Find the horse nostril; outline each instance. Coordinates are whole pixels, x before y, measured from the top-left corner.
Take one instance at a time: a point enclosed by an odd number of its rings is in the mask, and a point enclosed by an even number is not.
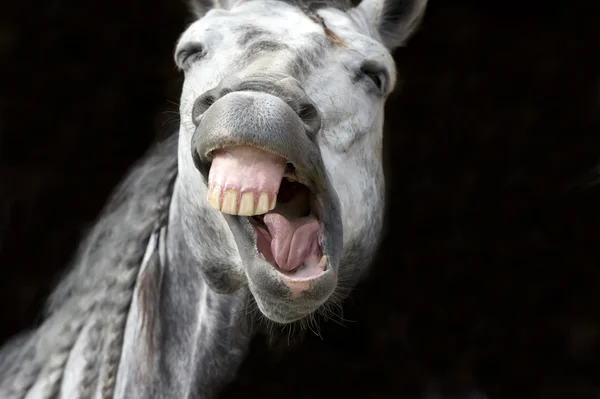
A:
[[[282,97],[296,112],[304,123],[305,130],[312,140],[320,129],[321,125],[321,116],[316,106],[303,89],[299,81],[292,77],[287,77],[280,80],[276,83],[280,91],[279,92],[284,94]]]
[[[298,114],[304,123],[308,134],[312,139],[320,129],[321,125],[321,118],[319,112],[316,107],[312,102],[302,102],[299,106]]]
[[[196,127],[199,123],[199,118],[219,97],[217,91],[213,89],[206,92],[196,99],[192,111],[192,119]]]

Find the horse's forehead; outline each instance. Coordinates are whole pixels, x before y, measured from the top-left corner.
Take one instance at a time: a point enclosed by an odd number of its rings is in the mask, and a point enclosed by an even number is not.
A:
[[[193,40],[204,35],[216,35],[222,38],[226,36],[245,48],[251,42],[259,41],[283,44],[290,49],[302,49],[322,47],[328,43],[339,44],[347,41],[351,48],[356,49],[360,48],[363,54],[372,50],[380,50],[363,26],[359,26],[343,9],[331,7],[320,7],[316,9],[303,9],[301,5],[291,4],[283,0],[254,0],[240,3],[229,11],[214,9],[208,12],[205,17],[193,24],[189,28],[182,36],[180,41]]]
[[[250,1],[239,4],[229,11],[212,10],[203,18],[192,24],[182,37],[183,41],[187,39],[192,40],[198,35],[215,34],[220,36],[224,34],[244,46],[255,39],[268,40],[281,43],[283,41],[292,47],[297,44],[303,47],[309,43],[314,43],[316,35],[324,36],[323,27],[298,7],[281,1],[268,1]]]
[[[205,17],[190,26],[180,39],[179,46],[187,42],[201,41],[209,48],[218,48],[219,58],[214,60],[235,68],[260,65],[256,61],[265,59],[264,55],[276,60],[277,67],[285,68],[293,77],[319,77],[308,73],[316,68],[327,66],[328,70],[342,68],[346,71],[355,68],[362,58],[373,58],[382,61],[393,71],[393,62],[389,54],[342,9],[328,7],[309,9],[296,4],[290,4],[283,0],[253,0],[240,3],[230,10],[214,9],[207,13]],[[236,62],[231,63],[233,56]]]

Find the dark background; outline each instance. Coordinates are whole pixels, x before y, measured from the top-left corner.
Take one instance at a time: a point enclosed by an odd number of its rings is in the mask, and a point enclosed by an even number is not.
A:
[[[266,352],[258,340],[229,396],[294,397],[410,398],[425,387],[443,386],[446,392],[474,387],[492,397],[569,398],[600,383],[600,192],[598,168],[600,152],[600,1],[572,0],[556,5],[541,1],[502,2],[432,0],[421,30],[395,57],[406,84],[388,101],[386,149],[390,153],[388,234],[370,279],[362,284],[345,307],[346,328],[328,322],[322,329],[325,340],[313,336],[280,359]],[[0,342],[33,322],[47,293],[114,186],[159,133],[177,125],[177,105],[181,79],[172,62],[173,45],[189,20],[182,0],[48,0],[43,2],[5,1],[0,12]]]

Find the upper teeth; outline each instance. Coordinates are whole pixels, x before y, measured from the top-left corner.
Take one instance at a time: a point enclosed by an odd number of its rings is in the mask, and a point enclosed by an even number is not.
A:
[[[251,216],[265,214],[276,207],[277,193],[271,195],[267,192],[258,193],[249,191],[243,193],[231,188],[223,190],[220,186],[213,186],[208,188],[207,193],[207,199],[211,207],[223,213],[242,216]]]

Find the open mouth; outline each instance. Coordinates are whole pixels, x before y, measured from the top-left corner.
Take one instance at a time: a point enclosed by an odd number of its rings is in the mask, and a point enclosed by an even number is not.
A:
[[[320,219],[321,211],[317,196],[305,185],[298,181],[294,166],[282,157],[252,146],[239,145],[217,149],[211,152],[212,163],[209,171],[207,199],[210,205],[220,212],[247,218],[256,232],[256,249],[262,257],[284,275],[294,279],[308,279],[319,276],[326,271],[327,257],[323,255],[320,242],[322,224]]]

